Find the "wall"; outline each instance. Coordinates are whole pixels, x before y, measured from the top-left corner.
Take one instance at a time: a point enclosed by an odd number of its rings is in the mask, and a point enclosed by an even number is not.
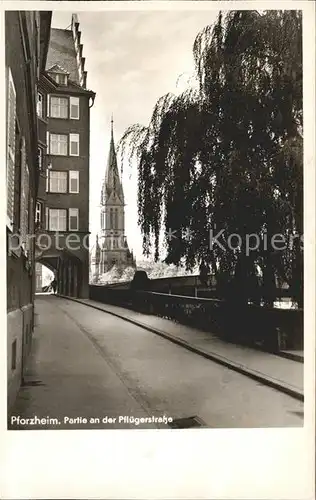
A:
[[[26,160],[29,170],[29,234],[34,234],[34,225],[37,177],[37,166],[36,162],[37,150],[37,133],[35,93],[36,71],[37,62],[35,53],[36,41],[36,35],[34,18],[38,13],[23,12],[19,19],[19,12],[7,11],[5,15],[5,63],[11,70],[16,92],[16,118],[18,135],[16,140],[15,171],[15,195],[14,204],[15,208],[13,233],[18,234],[20,227],[20,206],[21,190],[20,177],[21,155],[19,142],[21,137],[25,137],[26,155]],[[7,251],[7,362],[8,406],[9,412],[14,402],[21,382],[31,341],[33,327],[34,309],[33,304],[35,277],[34,246],[33,245],[27,258],[19,248],[16,252]],[[20,19],[25,21],[23,29],[26,43],[30,48],[30,54],[25,54],[22,41]],[[12,233],[7,227],[7,247]],[[12,345],[16,346],[14,360],[12,356]],[[30,63],[26,64],[26,57],[31,57]]]

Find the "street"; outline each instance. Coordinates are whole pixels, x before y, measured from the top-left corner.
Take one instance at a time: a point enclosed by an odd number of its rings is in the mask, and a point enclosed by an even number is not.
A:
[[[50,296],[39,296],[36,301],[36,325],[32,354],[24,386],[20,391],[13,413],[16,419],[10,423],[11,428],[19,429],[50,428],[68,429],[99,428],[169,428],[170,419],[197,417],[201,425],[212,428],[303,426],[303,403],[264,385],[189,351],[137,326],[105,313],[75,302]],[[25,418],[44,418],[43,423],[26,423]],[[17,423],[18,416],[22,422]]]

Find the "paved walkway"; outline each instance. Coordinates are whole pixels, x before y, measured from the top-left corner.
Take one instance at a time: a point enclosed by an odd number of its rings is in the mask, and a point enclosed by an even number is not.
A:
[[[214,335],[186,326],[178,324],[170,320],[151,315],[147,315],[124,308],[98,302],[88,299],[70,299],[121,317],[135,324],[142,326],[151,331],[204,356],[277,389],[301,400],[305,399],[303,393],[304,388],[303,380],[304,364],[296,361],[250,348],[229,343],[220,339]]]
[[[66,315],[52,307],[51,300],[60,300],[51,298],[50,302],[44,299],[38,299],[35,305],[36,323],[33,339],[32,352],[25,380],[25,386],[21,388],[16,403],[9,420],[9,428],[22,430],[47,429],[57,428],[61,429],[114,428],[135,428],[134,423],[104,422],[89,422],[89,418],[114,418],[119,416],[126,417],[148,417],[148,413],[132,396],[121,378],[104,359],[101,351],[93,344],[82,330]],[[157,424],[148,423],[142,424],[142,428],[160,428]],[[42,424],[37,420],[31,420],[35,418],[46,420]],[[16,419],[20,416],[20,422]]]

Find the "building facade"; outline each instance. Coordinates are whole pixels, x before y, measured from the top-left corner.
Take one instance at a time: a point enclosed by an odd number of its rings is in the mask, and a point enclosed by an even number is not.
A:
[[[36,201],[39,182],[38,147],[39,141],[37,115],[37,88],[45,70],[49,39],[51,19],[51,12],[6,11],[5,16],[5,55],[6,77],[6,202],[7,209],[6,220],[7,252],[7,358],[8,410],[12,407],[23,378],[27,356],[30,350],[34,323],[34,295],[36,283],[35,276],[35,245],[34,241]]]
[[[38,153],[42,167],[40,185],[36,204],[37,224],[37,237],[36,242],[37,260],[53,271],[56,279],[58,292],[64,295],[79,297],[88,297],[89,273],[89,169],[90,109],[94,103],[95,93],[87,89],[87,75],[77,14],[72,14],[71,29],[51,29],[45,76],[38,94],[38,113],[40,122],[46,126],[46,133],[41,135],[42,141]]]
[[[100,275],[107,272],[114,266],[123,269],[127,267],[136,267],[136,263],[133,254],[129,249],[125,232],[125,205],[123,188],[118,169],[114,140],[113,123],[112,118],[111,127],[111,136],[108,159],[105,176],[102,187],[101,196],[100,232],[97,236],[95,245],[91,254],[91,273],[94,280],[97,280]]]

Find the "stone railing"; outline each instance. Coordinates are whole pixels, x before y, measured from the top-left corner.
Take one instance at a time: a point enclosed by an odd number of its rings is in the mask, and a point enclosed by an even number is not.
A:
[[[270,352],[277,352],[283,349],[303,350],[303,310],[297,309],[283,309],[269,308],[252,305],[243,305],[231,303],[216,299],[200,298],[151,292],[137,292],[126,289],[114,289],[98,286],[90,286],[90,298],[97,301],[136,310],[145,314],[152,314],[170,319],[214,334],[228,341],[260,348]]]

